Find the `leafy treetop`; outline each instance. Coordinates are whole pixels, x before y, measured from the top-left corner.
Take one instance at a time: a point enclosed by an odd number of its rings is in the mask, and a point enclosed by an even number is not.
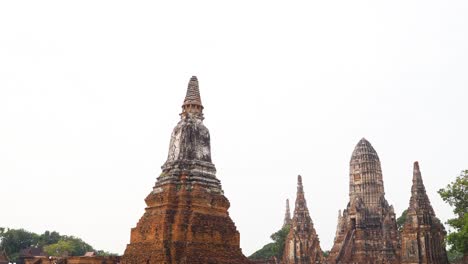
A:
[[[447,238],[448,243],[451,247],[450,249],[451,253],[458,252],[468,257],[468,170],[465,170],[451,183],[444,188],[438,191],[443,200],[453,207],[456,218],[449,219],[447,223],[455,230],[449,234]]]
[[[277,259],[281,259],[283,255],[285,243],[285,241],[290,229],[290,225],[285,225],[283,228],[271,235],[271,237],[270,238],[274,241],[268,244],[267,244],[261,249],[252,254],[249,258],[252,259],[269,259],[273,257],[276,257]]]
[[[95,251],[92,246],[91,246],[79,238],[71,236],[61,235],[57,232],[53,231],[46,231],[41,235],[21,229],[8,229],[0,227],[0,252],[4,251],[12,262],[18,262],[19,255],[21,250],[32,247],[41,248],[48,256],[62,256],[66,255],[71,256],[81,256],[90,251]],[[116,255],[111,253],[100,250],[98,250],[96,255],[105,256]]]

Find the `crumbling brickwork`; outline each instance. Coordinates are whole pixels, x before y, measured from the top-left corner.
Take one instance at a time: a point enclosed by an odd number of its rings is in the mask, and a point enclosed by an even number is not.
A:
[[[285,242],[285,247],[283,255],[283,264],[303,264],[322,263],[323,257],[318,236],[316,232],[306,204],[301,176],[298,176],[297,196],[296,199],[294,213],[290,226],[290,230]]]
[[[411,196],[406,220],[402,230],[401,239],[402,243],[401,256],[402,263],[409,264],[443,264],[448,263],[447,255],[444,242],[445,230],[439,219],[435,215],[434,211],[431,205],[424,186],[418,162],[415,162],[413,172],[413,182],[411,190]]]
[[[334,244],[330,252],[328,259],[328,263],[399,263],[399,240],[394,210],[387,202],[384,196],[384,191],[382,174],[380,162],[377,153],[369,142],[363,138],[358,143],[352,155],[350,163],[350,190],[349,192],[350,200],[345,210],[339,214],[338,223]]]
[[[220,182],[216,177],[216,170],[211,161],[210,136],[208,129],[203,124],[203,111],[197,77],[192,77],[189,83],[186,96],[182,108],[181,119],[173,131],[171,139],[167,161],[162,167],[162,171],[152,191],[145,200],[147,207],[144,214],[135,228],[131,229],[131,239],[122,258],[122,263],[131,264],[149,263],[154,264],[239,264],[250,263],[242,253],[239,246],[240,237],[235,225],[228,214],[229,202],[223,193]]]

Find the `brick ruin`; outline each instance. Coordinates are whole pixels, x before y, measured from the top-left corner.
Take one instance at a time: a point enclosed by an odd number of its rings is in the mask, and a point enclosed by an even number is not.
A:
[[[290,226],[290,230],[285,242],[285,247],[283,255],[283,264],[299,264],[322,263],[323,259],[323,255],[321,250],[318,236],[316,232],[306,204],[301,175],[298,176],[297,191],[294,213]],[[289,204],[287,204],[287,209],[289,209]]]
[[[413,172],[413,183],[411,189],[411,196],[407,213],[407,217],[402,230],[401,237],[402,246],[401,253],[401,263],[415,264],[422,263],[432,263],[443,264],[448,263],[447,255],[445,247],[444,238],[446,233],[444,228],[440,221],[435,215],[434,211],[431,205],[424,186],[418,162],[415,162]]]
[[[350,165],[349,202],[346,209],[338,216],[338,224],[333,247],[328,258],[328,263],[399,263],[399,241],[395,215],[393,207],[389,205],[384,196],[384,190],[381,166],[377,153],[369,142],[364,138],[359,141],[352,154]]]
[[[181,119],[174,129],[171,138],[167,159],[152,191],[145,199],[147,206],[144,214],[131,232],[131,238],[121,262],[126,264],[149,263],[208,264],[281,263],[286,264],[325,263],[447,263],[447,257],[443,243],[445,234],[444,227],[436,217],[426,194],[418,164],[415,164],[411,199],[406,222],[401,233],[397,231],[396,219],[393,207],[386,202],[380,161],[376,151],[366,139],[361,139],[353,151],[350,162],[349,185],[349,202],[345,210],[339,212],[337,229],[333,246],[327,258],[323,256],[318,237],[307,207],[301,176],[298,176],[297,193],[293,217],[291,218],[289,200],[286,200],[286,209],[283,226],[291,226],[287,236],[282,261],[273,258],[251,262],[243,255],[239,246],[240,235],[228,214],[229,203],[216,176],[216,169],[211,160],[210,133],[203,123],[203,110],[197,77],[191,77],[182,109]]]
[[[210,136],[208,129],[204,126],[203,107],[201,100],[198,81],[196,77],[192,77],[189,82],[185,99],[182,108],[181,119],[174,129],[171,138],[167,160],[162,167],[162,171],[152,191],[145,199],[147,206],[143,215],[135,228],[131,229],[131,237],[122,259],[122,263],[130,264],[153,263],[167,264],[171,263],[186,264],[237,264],[250,263],[242,253],[240,247],[240,235],[229,215],[228,210],[230,206],[228,199],[224,196],[220,181],[216,178],[216,169],[211,159]]]

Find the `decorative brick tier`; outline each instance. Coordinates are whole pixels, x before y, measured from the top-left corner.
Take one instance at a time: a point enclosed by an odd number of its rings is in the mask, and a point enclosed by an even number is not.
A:
[[[302,264],[323,263],[323,256],[318,236],[316,232],[306,204],[301,175],[298,176],[297,194],[295,204],[294,214],[290,226],[290,230],[285,242],[285,247],[283,255],[283,264]]]
[[[411,190],[411,196],[406,220],[402,230],[401,239],[402,243],[401,256],[402,263],[413,264],[425,263],[444,264],[448,263],[447,253],[445,247],[444,238],[446,233],[442,224],[435,214],[425,190],[418,162],[415,162],[413,172],[413,182]]]
[[[131,230],[131,238],[121,262],[127,264],[153,263],[162,264],[245,264],[250,263],[242,253],[240,247],[240,237],[235,225],[228,214],[229,202],[223,193],[220,182],[216,177],[216,170],[211,161],[210,138],[209,131],[203,124],[203,108],[200,97],[197,77],[192,77],[189,83],[185,100],[182,109],[181,120],[173,130],[167,161],[162,167],[162,171],[152,191],[145,200],[147,207],[136,227]]]
[[[399,241],[394,210],[392,206],[389,205],[384,196],[384,190],[381,166],[377,153],[369,142],[364,138],[359,141],[353,153],[350,162],[350,200],[345,211],[339,213],[338,220],[338,224],[334,243],[327,261],[332,263],[399,263]]]

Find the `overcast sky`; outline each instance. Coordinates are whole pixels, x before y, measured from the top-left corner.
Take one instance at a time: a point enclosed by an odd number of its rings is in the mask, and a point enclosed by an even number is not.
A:
[[[348,203],[349,160],[355,145],[365,136],[380,155],[387,201],[395,207],[397,216],[408,207],[413,162],[419,160],[426,189],[436,213],[444,221],[453,215],[436,192],[455,178],[462,169],[468,169],[468,1],[230,1],[113,1],[0,1],[0,226],[40,232],[51,230],[80,237],[96,248],[122,254],[130,237],[130,232],[144,212],[144,199],[151,190],[166,158],[171,131],[178,121],[188,81],[192,75],[198,75],[207,126],[211,131],[213,159],[226,196],[231,202],[230,214],[240,232],[243,251],[247,256],[269,242],[269,235],[281,228],[287,197],[294,205],[297,175],[302,174],[308,206],[323,249],[331,249],[339,211]]]

